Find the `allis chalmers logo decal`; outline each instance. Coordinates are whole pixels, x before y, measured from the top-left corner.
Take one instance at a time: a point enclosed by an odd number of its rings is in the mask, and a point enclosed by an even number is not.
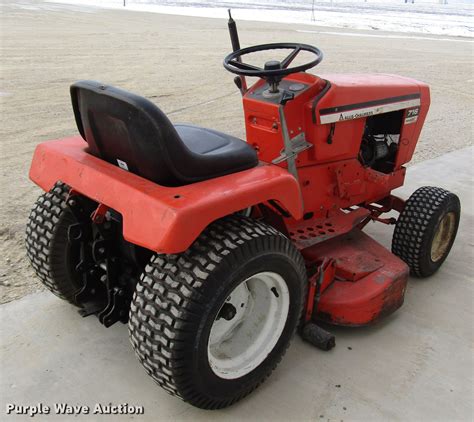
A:
[[[379,114],[395,111],[409,109],[405,119],[411,119],[404,124],[415,122],[419,113],[420,99],[420,94],[411,94],[406,96],[388,98],[362,103],[345,105],[319,110],[321,124],[333,123],[368,117]]]
[[[374,111],[368,111],[364,112],[360,112],[358,113],[356,112],[349,115],[349,114],[344,115],[343,113],[340,114],[339,121],[343,121],[355,119],[359,118],[366,117],[374,115]]]

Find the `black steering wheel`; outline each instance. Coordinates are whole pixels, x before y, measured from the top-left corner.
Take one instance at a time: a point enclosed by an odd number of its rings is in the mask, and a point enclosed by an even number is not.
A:
[[[297,43],[272,43],[248,47],[237,50],[226,56],[223,64],[226,70],[241,76],[258,77],[266,79],[269,84],[274,86],[285,76],[291,74],[305,71],[315,66],[321,62],[323,58],[323,52],[316,47],[310,45]],[[288,56],[281,61],[275,60],[267,61],[263,68],[248,64],[242,61],[242,56],[252,53],[279,49],[293,49]],[[301,51],[306,51],[316,55],[315,59],[307,63],[293,67],[288,67]]]

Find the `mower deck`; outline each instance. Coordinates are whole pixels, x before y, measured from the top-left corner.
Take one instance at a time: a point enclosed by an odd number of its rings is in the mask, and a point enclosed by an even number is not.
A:
[[[362,326],[371,324],[398,309],[403,303],[409,272],[408,266],[400,259],[391,253],[384,247],[360,230],[356,228],[348,233],[305,249],[302,252],[307,262],[321,262],[325,260],[331,260],[333,266],[329,266],[324,273],[333,272],[321,283],[319,303],[315,304],[314,318],[337,325],[352,326]]]

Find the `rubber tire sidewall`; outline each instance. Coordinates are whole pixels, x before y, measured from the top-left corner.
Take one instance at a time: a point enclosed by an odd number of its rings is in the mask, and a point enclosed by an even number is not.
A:
[[[62,288],[62,294],[68,301],[76,306],[80,306],[75,297],[76,293],[82,288],[82,282],[78,273],[75,268],[79,262],[80,250],[79,244],[71,244],[68,239],[68,232],[69,226],[78,223],[71,211],[65,209],[62,215],[55,233],[55,237],[51,246],[52,255],[51,260],[51,273],[53,278],[56,279],[62,274],[66,274],[66,278],[62,285],[67,284],[70,288],[66,293]],[[61,243],[67,243],[66,247],[62,250]],[[60,291],[60,286],[57,286]]]
[[[459,225],[460,219],[460,208],[459,199],[454,194],[450,194],[443,202],[431,218],[426,230],[426,234],[422,241],[421,250],[421,254],[419,258],[419,269],[421,277],[426,277],[435,273],[441,266],[447,258],[454,243]],[[436,262],[432,261],[431,256],[431,250],[433,241],[439,224],[444,216],[452,211],[455,216],[455,227],[449,244],[443,256]]]
[[[250,260],[239,268],[230,269],[225,265],[221,266],[207,281],[208,285],[206,289],[209,300],[209,305],[201,317],[195,338],[196,340],[189,352],[188,358],[191,363],[189,370],[196,379],[196,387],[207,395],[211,394],[215,397],[221,397],[222,400],[229,399],[239,394],[238,390],[245,391],[252,385],[257,384],[276,366],[284,352],[300,318],[303,299],[301,292],[301,283],[297,269],[293,266],[291,260],[281,253],[264,253]],[[212,325],[221,307],[231,292],[242,282],[251,276],[263,271],[269,271],[277,273],[285,280],[290,296],[290,304],[287,319],[283,330],[275,346],[262,363],[249,373],[239,378],[233,379],[223,379],[215,374],[209,364],[208,349],[208,341]]]
[[[411,275],[420,278],[428,277],[435,273],[445,261],[454,243],[459,225],[460,219],[461,206],[459,198],[453,193],[441,188],[429,186],[425,186],[416,190],[407,201],[396,224],[392,239],[392,252],[403,260],[409,266]],[[431,261],[431,248],[438,225],[443,216],[452,211],[455,216],[455,222],[454,233],[442,258],[435,262]]]
[[[75,268],[79,261],[79,244],[73,245],[68,240],[68,227],[77,222],[71,211],[67,208],[65,201],[70,188],[59,181],[52,189],[39,197],[29,217],[27,225],[27,237],[26,242],[27,254],[34,270],[43,285],[56,296],[76,306],[81,306],[75,299],[75,295],[80,289],[82,285],[80,277]],[[45,236],[46,231],[52,235],[49,239]],[[47,225],[51,224],[52,229]]]

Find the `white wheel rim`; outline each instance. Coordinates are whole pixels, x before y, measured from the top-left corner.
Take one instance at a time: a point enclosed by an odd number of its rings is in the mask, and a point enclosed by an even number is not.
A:
[[[241,283],[231,292],[226,301],[221,307],[211,328],[208,344],[208,360],[211,368],[216,375],[225,379],[234,379],[239,378],[249,373],[262,363],[271,352],[280,338],[287,320],[290,300],[288,288],[285,281],[280,275],[273,272],[261,272],[250,277]]]

